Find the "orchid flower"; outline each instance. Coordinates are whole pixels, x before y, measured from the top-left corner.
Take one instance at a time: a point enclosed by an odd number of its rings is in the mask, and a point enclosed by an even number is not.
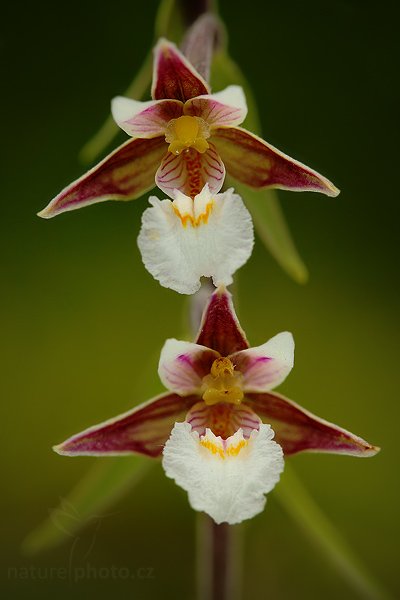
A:
[[[302,451],[317,451],[362,456],[373,456],[379,449],[351,433],[312,414],[273,390],[286,378],[293,366],[294,346],[292,335],[287,332],[280,333],[261,346],[250,348],[235,314],[230,294],[221,286],[209,299],[195,343],[168,339],[162,350],[159,365],[159,377],[169,391],[121,415],[77,434],[54,448],[61,455],[120,455],[136,453],[156,458],[161,457],[166,474],[188,492],[191,506],[196,510],[208,513],[217,523],[226,522],[233,524],[252,517],[262,511],[266,501],[265,496],[275,486],[283,469],[283,457]]]
[[[142,217],[142,227],[138,239],[138,245],[146,268],[162,285],[183,294],[192,294],[200,288],[200,276],[212,277],[216,287],[221,284],[230,285],[233,273],[249,259],[254,243],[253,225],[251,218],[240,197],[230,189],[223,193],[212,196],[207,183],[201,192],[193,199],[177,191],[173,202],[167,199],[161,201],[155,197],[150,198],[151,208],[146,209]]]
[[[173,199],[176,189],[194,199],[207,183],[211,193],[219,192],[224,182],[225,168],[234,179],[256,189],[271,187],[296,191],[317,191],[333,197],[340,192],[329,180],[278,150],[260,138],[239,126],[248,112],[242,87],[234,85],[211,95],[209,85],[171,41],[161,39],[155,48],[152,101],[142,102],[122,97],[115,98],[112,103],[112,113],[117,124],[132,137],[79,179],[68,186],[39,213],[40,217],[49,218],[61,213],[106,200],[132,200],[154,187],[154,183]]]

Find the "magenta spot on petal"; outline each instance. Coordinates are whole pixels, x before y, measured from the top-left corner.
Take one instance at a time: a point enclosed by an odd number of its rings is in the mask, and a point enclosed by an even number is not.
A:
[[[191,364],[191,360],[189,356],[186,354],[182,354],[178,356],[177,359],[179,361],[186,364]]]

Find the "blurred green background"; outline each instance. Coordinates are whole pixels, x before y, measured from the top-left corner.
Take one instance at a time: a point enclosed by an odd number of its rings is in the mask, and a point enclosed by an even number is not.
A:
[[[14,3],[1,27],[1,52],[5,66],[2,97],[1,307],[2,485],[2,582],[7,598],[84,598],[89,595],[138,598],[193,598],[195,520],[184,493],[165,477],[159,464],[100,520],[60,547],[34,557],[21,554],[21,542],[99,458],[60,458],[50,448],[71,434],[125,410],[160,388],[154,368],[164,338],[181,334],[186,299],[159,286],[143,268],[135,242],[146,200],[124,203],[104,203],[46,221],[34,216],[61,188],[86,170],[77,159],[79,149],[104,121],[111,97],[124,91],[150,47],[157,1],[71,2],[56,5]],[[397,559],[399,532],[398,437],[398,277],[398,140],[393,129],[399,108],[396,92],[398,21],[394,4],[347,1],[264,3],[220,0],[221,13],[229,29],[231,51],[255,89],[266,140],[332,179],[343,191],[336,200],[315,194],[279,193],[294,238],[312,276],[306,287],[292,283],[258,241],[251,262],[240,271],[238,313],[253,346],[282,330],[292,330],[296,341],[296,367],[280,390],[310,410],[349,429],[383,448],[378,456],[369,460],[310,454],[289,459],[310,492],[368,567],[394,593],[399,592]],[[270,494],[266,511],[247,524],[245,535],[245,597],[304,598],[358,598]],[[51,567],[89,569],[80,581],[49,574]],[[135,578],[100,576],[113,566],[129,569]],[[41,567],[44,577],[12,575],[23,566]]]

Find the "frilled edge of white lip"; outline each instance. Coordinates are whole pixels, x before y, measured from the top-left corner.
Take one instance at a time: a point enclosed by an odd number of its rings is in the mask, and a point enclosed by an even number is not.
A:
[[[234,193],[234,189],[212,196],[207,186],[192,200],[179,192],[174,201],[166,199],[161,201],[155,197],[150,197],[149,201],[152,206],[146,209],[142,217],[142,225],[138,240],[138,244],[145,267],[161,285],[183,294],[194,294],[200,287],[201,276],[212,278],[215,285],[229,285],[236,270],[246,263],[251,254],[254,243],[254,235],[251,217],[240,196]]]
[[[194,510],[206,512],[217,524],[224,522],[234,524],[253,517],[263,511],[266,501],[265,494],[269,493],[278,482],[284,467],[283,451],[279,444],[273,441],[274,432],[270,426],[261,424],[259,431],[253,431],[249,439],[245,440],[241,429],[225,441],[217,437],[207,428],[205,436],[199,437],[188,422],[176,423],[164,448],[163,457],[163,466],[167,476],[175,480],[178,485],[188,492],[190,504]]]

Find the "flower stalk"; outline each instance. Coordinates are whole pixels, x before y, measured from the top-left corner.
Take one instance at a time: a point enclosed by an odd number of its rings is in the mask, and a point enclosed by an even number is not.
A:
[[[223,523],[218,525],[206,514],[198,513],[197,518],[197,600],[240,600],[241,596],[242,574],[242,526],[233,526]]]

